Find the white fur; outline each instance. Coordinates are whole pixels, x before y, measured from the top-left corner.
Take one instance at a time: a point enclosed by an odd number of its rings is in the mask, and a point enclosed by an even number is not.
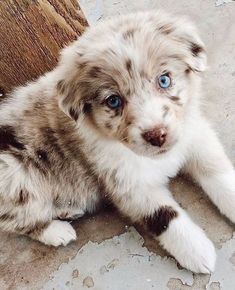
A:
[[[168,228],[158,238],[163,247],[179,261],[181,265],[197,273],[209,273],[214,270],[216,260],[214,247],[201,229],[193,223],[186,213],[178,205],[167,188],[168,179],[177,175],[180,170],[188,171],[202,187],[221,212],[228,217],[231,221],[235,222],[235,173],[232,165],[226,156],[214,132],[200,113],[200,79],[197,72],[206,69],[206,58],[204,53],[200,53],[198,57],[193,57],[187,46],[174,42],[177,35],[182,38],[202,44],[193,26],[187,22],[168,17],[164,14],[147,13],[132,15],[115,22],[107,22],[90,31],[71,46],[63,51],[61,62],[55,70],[42,77],[36,82],[15,91],[10,100],[2,105],[0,123],[14,126],[19,120],[13,116],[20,116],[39,98],[49,106],[56,95],[56,88],[58,81],[65,79],[76,76],[78,64],[80,60],[80,53],[84,54],[85,61],[90,61],[97,65],[104,67],[111,63],[113,59],[97,60],[97,53],[107,48],[116,47],[118,57],[117,64],[121,66],[125,57],[132,57],[132,61],[141,67],[143,50],[154,31],[153,23],[160,27],[167,24],[169,19],[174,28],[174,35],[166,47],[155,49],[160,56],[167,60],[166,49],[177,48],[185,62],[192,67],[191,77],[185,78],[185,66],[179,61],[174,62],[170,65],[173,72],[174,85],[172,89],[172,96],[176,94],[179,88],[181,92],[182,109],[176,109],[167,96],[163,96],[155,87],[156,81],[147,81],[141,86],[137,79],[135,88],[138,93],[132,97],[129,105],[132,113],[138,115],[138,120],[129,131],[133,144],[125,145],[119,140],[100,133],[93,129],[82,119],[77,120],[77,132],[83,141],[83,150],[94,165],[94,169],[100,179],[105,183],[111,198],[119,209],[134,221],[138,222],[147,216],[151,216],[162,207],[168,206],[177,211],[178,216],[170,221]],[[25,207],[27,212],[18,212],[18,222],[22,227],[29,220],[34,224],[38,221],[52,221],[38,239],[45,244],[56,246],[66,245],[71,241],[76,239],[76,234],[72,227],[69,223],[51,219],[61,216],[53,207],[53,193],[62,191],[61,195],[64,199],[65,203],[61,213],[68,208],[66,197],[79,197],[79,214],[93,208],[93,200],[89,202],[85,195],[79,196],[74,188],[74,184],[63,184],[49,181],[34,172],[25,173],[21,165],[8,154],[0,153],[0,190],[6,200],[16,197],[20,188],[26,187],[33,197]],[[162,124],[169,127],[170,141],[168,151],[163,154],[158,154],[158,148],[154,148],[145,142],[141,136],[141,131]],[[122,41],[121,33],[134,23],[143,36],[146,32],[146,39],[138,38],[137,44],[129,46]],[[164,120],[161,112],[162,106],[171,104],[174,108]],[[63,107],[63,96],[59,95],[60,108],[69,115],[69,107]],[[97,122],[103,123],[102,114],[96,114]],[[4,229],[8,230],[15,225],[9,224],[3,224]],[[116,35],[114,31],[119,26],[123,31]],[[80,178],[79,173],[73,172],[74,176]],[[164,39],[160,33],[155,38]],[[85,182],[79,190],[83,193]],[[151,44],[155,50],[154,40]],[[154,57],[149,63],[156,61]],[[153,80],[157,79],[154,73]],[[72,210],[71,214],[78,212]],[[163,43],[167,41],[165,36]]]
[[[169,226],[168,230],[159,237],[159,240],[162,246],[172,254],[178,261],[180,265],[196,273],[203,273],[208,274],[214,271],[216,258],[216,255],[214,247],[212,243],[206,236],[204,232],[195,224],[191,220],[186,214],[185,212],[181,211],[179,219],[172,220]]]
[[[77,238],[75,230],[73,228],[68,222],[64,221],[53,220],[47,228],[46,228],[38,239],[38,240],[47,245],[51,245],[57,247],[61,245],[65,246],[69,243],[73,241]]]

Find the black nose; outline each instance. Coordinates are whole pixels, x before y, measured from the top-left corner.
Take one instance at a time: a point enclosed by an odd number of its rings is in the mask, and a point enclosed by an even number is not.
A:
[[[154,129],[147,131],[144,133],[142,135],[145,141],[146,141],[151,144],[151,145],[160,147],[165,143],[167,135],[167,131],[166,128],[154,128]]]

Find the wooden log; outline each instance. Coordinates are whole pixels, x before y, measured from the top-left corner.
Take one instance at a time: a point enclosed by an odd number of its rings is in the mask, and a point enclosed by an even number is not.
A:
[[[79,6],[76,0],[1,0],[0,3],[0,95],[10,91],[13,87],[24,84],[28,81],[33,80],[47,71],[51,70],[57,63],[59,50],[70,42],[77,38],[84,31],[88,24],[86,19]]]

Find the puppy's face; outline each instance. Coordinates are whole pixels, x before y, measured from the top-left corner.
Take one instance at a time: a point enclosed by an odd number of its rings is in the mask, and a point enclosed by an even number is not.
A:
[[[60,96],[60,105],[64,112],[78,122],[85,122],[91,127],[103,135],[120,141],[138,154],[152,157],[168,151],[174,146],[184,133],[185,123],[197,104],[198,73],[205,68],[205,55],[203,45],[192,25],[186,21],[172,18],[162,13],[145,12],[127,16],[101,24],[85,33],[78,41],[64,51],[60,66],[66,76],[57,84]]]

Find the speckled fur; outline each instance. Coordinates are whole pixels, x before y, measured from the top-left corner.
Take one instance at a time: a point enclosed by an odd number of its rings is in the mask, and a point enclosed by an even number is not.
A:
[[[120,211],[136,222],[143,224],[178,261],[183,266],[195,272],[208,273],[214,269],[215,261],[214,247],[205,234],[187,215],[174,200],[167,188],[168,177],[173,177],[182,169],[190,173],[201,185],[223,214],[235,222],[235,175],[233,169],[213,131],[200,113],[200,73],[206,69],[206,55],[204,46],[194,26],[185,18],[178,18],[156,11],[128,15],[107,21],[87,30],[81,38],[62,51],[60,62],[56,68],[36,81],[18,89],[0,103],[0,228],[6,231],[28,235],[46,244],[57,246],[66,244],[76,238],[76,234],[70,223],[60,220],[77,218],[87,212],[93,212],[106,198],[112,201]],[[143,137],[143,133],[157,127],[164,127],[167,131],[166,141],[162,147],[152,146]],[[122,107],[115,110],[108,108],[105,100],[111,94],[119,94],[122,98]],[[164,73],[168,73],[172,80],[171,88],[164,90],[159,87],[157,78]]]

